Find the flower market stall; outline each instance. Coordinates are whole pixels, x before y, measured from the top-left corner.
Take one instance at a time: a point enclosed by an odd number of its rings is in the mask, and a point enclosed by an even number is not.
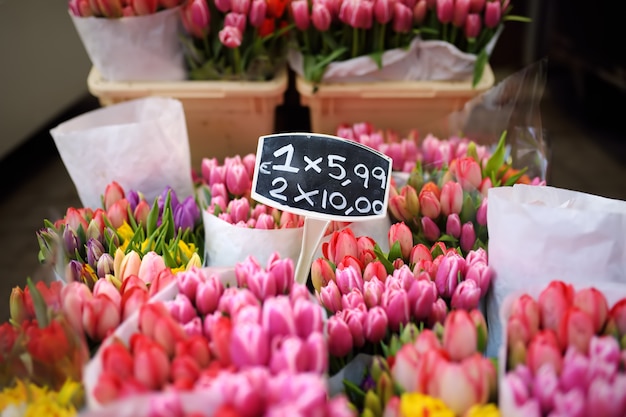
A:
[[[625,416],[626,407],[626,202],[551,187],[547,176],[549,160],[538,110],[546,68],[538,63],[495,85],[487,58],[507,20],[515,20],[509,1],[445,0],[343,0],[214,0],[172,1],[70,0],[70,13],[94,65],[88,83],[120,92],[101,108],[61,123],[50,132],[82,203],[57,218],[45,218],[33,239],[39,246],[38,260],[54,269],[52,283],[28,278],[10,294],[10,320],[0,325],[0,416],[259,416],[404,416]],[[275,132],[269,111],[258,100],[274,81],[289,78],[310,84],[312,96],[334,87],[349,89],[399,82],[469,93],[439,117],[402,119],[395,128],[363,111],[309,132]],[[193,100],[209,97],[228,114],[231,97],[216,90],[242,91],[251,84],[253,107],[263,107],[261,131],[242,130],[226,142],[214,125],[192,132],[192,118],[213,112]],[[144,32],[148,26],[165,45],[166,16],[175,16],[175,52],[168,58],[156,57],[146,41],[121,31]],[[107,45],[89,38],[120,35],[129,48],[121,61],[105,54]],[[177,65],[182,74],[166,73],[158,58]],[[198,146],[196,133],[215,145]],[[423,107],[437,100],[435,96],[421,97]],[[150,57],[132,59],[136,47]],[[243,117],[231,127],[254,122]],[[424,50],[439,50],[430,59]]]

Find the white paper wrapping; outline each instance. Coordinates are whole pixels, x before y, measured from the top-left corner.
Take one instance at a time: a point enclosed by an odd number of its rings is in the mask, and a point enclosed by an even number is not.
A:
[[[83,370],[83,384],[85,388],[86,405],[88,410],[122,410],[116,405],[103,407],[96,399],[93,394],[102,370],[102,354],[103,348],[110,344],[116,339],[128,344],[132,335],[138,332],[139,320],[139,310],[130,316],[118,327],[112,335],[103,341],[97,352],[94,356],[86,365]],[[225,285],[236,286],[236,280],[234,268],[206,268],[202,270],[207,277],[217,273]],[[148,301],[149,303],[173,300],[179,292],[177,279],[176,279],[155,295]],[[103,415],[115,415],[116,417],[140,415],[142,414],[126,414],[126,410],[123,414],[112,413],[108,414],[95,413],[90,415],[96,416]],[[143,398],[136,400],[142,404],[148,404],[149,397]],[[137,409],[133,407],[130,409]]]
[[[107,185],[115,180],[126,190],[134,190],[142,192],[147,200],[151,202],[162,193],[166,186],[171,186],[181,200],[193,194],[189,143],[182,103],[178,100],[158,97],[149,97],[121,103],[89,112],[61,124],[50,131],[62,159],[84,206],[94,209],[102,207],[101,198]]]
[[[499,384],[498,391],[499,399],[498,404],[500,411],[500,415],[508,417],[527,417],[523,409],[516,404],[513,393],[508,385],[503,383],[506,372],[507,354],[507,348],[506,343],[507,337],[506,326],[503,326],[503,339],[504,343],[500,346],[498,354],[499,364],[502,364],[498,368],[498,378]],[[610,308],[620,300],[626,296],[626,283],[620,283],[606,282],[594,283],[588,282],[586,283],[578,282],[574,284],[575,290],[580,290],[585,288],[594,287],[603,293]],[[538,287],[531,287],[527,289],[516,291],[510,294],[503,300],[499,313],[500,321],[506,323],[511,314],[511,308],[515,300],[524,293],[532,296],[536,301],[545,287],[549,284],[551,280]]]
[[[283,258],[291,258],[296,266],[301,249],[303,234],[303,227],[280,229],[255,229],[235,226],[204,210],[202,214],[205,232],[205,266],[232,266],[244,261],[249,256],[253,256],[261,265],[265,265],[272,254],[276,252]]]
[[[331,62],[325,70],[322,82],[327,83],[387,81],[415,81],[419,80],[440,81],[466,81],[472,78],[477,55],[462,52],[450,43],[437,40],[422,40],[417,36],[411,43],[408,49],[397,48],[384,52],[382,56],[383,67],[379,68],[375,61],[369,56],[362,56],[339,62]],[[289,65],[297,73],[303,77],[303,56],[298,50],[290,49],[288,56]],[[489,56],[495,45],[500,33],[499,30],[486,47]]]
[[[180,6],[149,15],[132,17],[113,18],[91,17],[78,17],[70,14],[72,21],[93,64],[104,78],[110,81],[176,81],[186,79],[187,74],[184,65],[183,49],[179,39],[181,25],[180,16]]]
[[[489,190],[488,228],[489,238],[488,250],[489,264],[494,270],[495,276],[487,301],[489,336],[487,355],[496,356],[502,340],[502,323],[499,318],[500,308],[506,296],[526,288],[542,287],[555,279],[586,286],[596,286],[602,283],[610,282],[626,284],[626,202],[558,188],[543,186],[516,185],[512,187],[497,187]]]

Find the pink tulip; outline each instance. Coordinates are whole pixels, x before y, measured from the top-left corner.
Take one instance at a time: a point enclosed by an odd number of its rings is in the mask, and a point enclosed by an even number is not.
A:
[[[380,305],[382,300],[382,295],[385,288],[384,283],[377,278],[374,277],[364,283],[363,301],[368,308],[372,308]]]
[[[239,13],[234,12],[230,12],[225,15],[224,21],[224,27],[231,26],[237,28],[242,33],[244,33],[246,27],[247,15]],[[227,185],[230,190],[231,186],[231,183],[228,183],[229,178],[236,183],[235,190],[240,184],[236,181],[238,180],[230,177],[237,175],[241,175],[241,173],[231,174],[234,169],[239,170],[243,167],[245,172],[245,167],[242,165],[237,165],[236,168],[232,167],[228,170],[226,175]],[[242,199],[236,199],[236,200],[248,202],[248,205],[245,218],[247,219],[249,214],[249,201],[244,198]],[[240,194],[246,193],[244,192],[248,191],[244,189]],[[247,172],[245,173],[245,178],[248,179]],[[234,216],[237,223],[238,216]]]
[[[426,17],[427,11],[428,13],[428,2],[425,0],[418,0],[415,5],[413,9],[413,19],[418,25],[422,25]]]
[[[516,406],[522,406],[528,400],[530,395],[529,388],[519,376],[514,373],[510,372],[505,375],[503,382],[511,393]]]
[[[477,263],[483,264],[487,264],[488,263],[488,259],[486,251],[482,248],[477,249],[469,252],[466,256],[466,263],[468,267],[469,267]]]
[[[256,28],[261,26],[265,20],[267,8],[266,0],[252,0],[248,16],[249,21],[250,25]],[[252,154],[254,161],[255,156]],[[250,170],[247,166],[248,172]]]
[[[317,30],[321,32],[326,31],[330,28],[332,17],[331,13],[327,5],[323,3],[315,2],[312,8],[311,20],[314,26]]]
[[[436,8],[437,16],[439,21],[444,24],[449,23],[452,21],[454,14],[454,6],[452,0],[436,0]]]
[[[306,31],[310,24],[308,1],[306,0],[296,0],[291,3],[291,8],[295,24],[298,29],[302,31]]]
[[[557,338],[554,332],[550,330],[540,330],[531,341],[527,353],[527,365],[534,375],[542,365],[549,364],[554,368],[557,373],[560,373],[563,365],[563,360]]]
[[[485,196],[482,200],[480,205],[477,210],[476,215],[476,219],[477,223],[481,226],[487,226],[487,199]]]
[[[566,393],[556,392],[554,399],[554,406],[553,414],[559,416],[580,417],[584,417],[586,414],[586,402],[585,400],[586,396],[583,390],[574,388]]]
[[[441,212],[441,205],[438,197],[436,193],[428,189],[423,188],[419,195],[419,200],[420,210],[422,215],[431,219],[437,219]]]
[[[247,282],[249,290],[260,300],[264,300],[270,297],[276,296],[277,294],[276,282],[273,275],[271,273],[264,271],[260,271],[252,275],[247,277]]]
[[[470,12],[475,13],[479,13],[483,11],[486,0],[471,0],[470,3]]]
[[[160,302],[143,304],[139,311],[139,328],[144,335],[150,338],[162,346],[168,355],[172,355],[175,350],[175,346],[177,342],[186,338],[185,334],[180,324],[171,317],[164,303]]]
[[[441,210],[444,215],[448,216],[453,213],[458,214],[460,213],[462,208],[463,202],[463,190],[460,184],[456,182],[452,181],[447,181],[443,186],[441,192],[440,200],[441,206]]]
[[[420,355],[412,344],[405,344],[400,348],[395,357],[395,363],[391,370],[393,381],[406,392],[420,392],[423,388],[420,380],[422,376],[418,371],[421,365],[427,364],[426,359],[426,355]],[[432,352],[437,352],[439,351],[433,350]]]
[[[384,308],[376,306],[370,309],[367,313],[367,317],[365,321],[364,330],[365,338],[370,342],[377,343],[384,339],[387,331],[388,321]]]
[[[489,289],[492,279],[493,281],[494,272],[492,268],[488,266],[486,262],[476,262],[473,264],[468,265],[466,260],[467,269],[465,275],[465,281],[474,281],[480,289],[482,297],[486,295]],[[537,306],[537,313],[538,311],[538,304]]]
[[[371,262],[367,264],[363,272],[363,278],[364,282],[371,281],[369,280],[377,279],[382,282],[386,281],[388,275],[385,267],[381,262],[376,260]]]
[[[342,295],[334,281],[330,281],[326,286],[322,287],[320,292],[318,296],[320,301],[323,306],[331,312],[334,313],[342,309]]]
[[[295,373],[307,371],[308,363],[307,351],[305,343],[298,337],[291,336],[281,339],[273,348],[273,349],[269,366],[272,373],[277,374],[283,372]]]
[[[387,288],[383,294],[382,299],[382,306],[387,314],[389,325],[392,331],[397,331],[400,327],[401,324],[405,324],[409,322],[410,314],[409,298],[407,293],[405,290],[399,289]]]
[[[358,309],[364,311],[368,310],[364,300],[363,294],[357,289],[354,289],[348,293],[342,296],[342,310],[354,309]]]
[[[149,293],[150,297],[152,297],[163,289],[167,287],[170,283],[175,281],[175,276],[172,272],[170,268],[165,268],[167,269],[162,270],[152,282],[149,288]]]
[[[348,310],[344,310],[341,312],[343,319],[346,323],[349,329],[350,333],[352,337],[353,345],[358,348],[363,346],[365,342],[364,327],[367,316],[367,312],[363,310],[353,309]]]
[[[444,256],[441,261],[437,270],[435,281],[439,296],[450,299],[454,293],[458,284],[458,278],[459,274],[463,274],[465,266],[465,260],[459,255],[452,255],[450,256]]]
[[[599,378],[592,380],[589,385],[587,393],[587,410],[592,410],[594,416],[615,417],[623,416],[625,411],[624,404],[625,395],[624,390],[626,386],[622,383],[618,385],[615,381],[611,382],[610,380]]]
[[[239,197],[244,195],[251,190],[251,179],[248,174],[245,166],[241,163],[234,163],[228,167],[225,174],[225,181],[227,188],[231,194]],[[232,0],[233,12],[242,14],[244,19],[248,11],[244,5],[249,3],[250,0]],[[240,29],[238,34],[229,34],[233,37],[238,37],[240,43],[241,41],[241,34],[243,33],[239,25],[225,25],[224,31],[229,26],[231,26]],[[226,46],[226,42],[222,39],[222,35],[220,35],[220,39]]]
[[[563,363],[559,378],[560,387],[566,392],[575,388],[586,390],[587,386],[590,381],[590,362],[589,358],[574,347],[570,347],[566,351],[565,355],[563,359]],[[550,364],[542,366],[554,369]]]
[[[149,409],[147,413],[147,417],[164,417],[168,416],[173,417],[185,417],[185,414],[180,396],[176,393],[171,392],[161,396],[156,396],[150,400]]]
[[[145,342],[137,345],[133,352],[134,377],[143,385],[147,388],[153,390],[157,390],[162,388],[169,377],[170,371],[170,364],[167,354],[159,344],[155,343],[151,343]]]
[[[61,301],[62,309],[70,324],[78,333],[83,333],[82,317],[85,303],[93,297],[92,293],[87,286],[82,283],[74,281],[66,284],[61,291]],[[15,315],[13,310],[11,310],[11,318],[20,324],[22,321]]]
[[[375,0],[374,5],[374,15],[378,23],[383,24],[383,25],[389,23],[393,17],[394,7],[393,8],[394,2],[390,0]]]
[[[305,344],[305,348],[307,356],[307,360],[308,364],[307,371],[314,372],[320,374],[327,372],[328,368],[328,343],[326,338],[322,332],[312,332],[306,339]]]
[[[270,340],[277,336],[289,336],[297,334],[295,319],[289,299],[285,296],[278,296],[278,297],[266,299],[262,307],[262,326],[267,332]]]
[[[570,307],[565,313],[559,325],[558,332],[558,337],[562,347],[574,346],[582,353],[587,353],[590,341],[594,333],[594,324],[592,319],[583,311],[576,307]]]
[[[203,276],[201,270],[198,268],[193,268],[187,271],[183,271],[176,274],[176,279],[179,292],[187,296],[191,300],[196,300],[196,295],[197,289],[201,281]]]
[[[433,242],[438,240],[441,234],[440,229],[432,219],[428,217],[421,217],[421,223],[424,235],[425,238],[430,241]]]
[[[539,295],[538,300],[541,317],[541,324],[543,328],[548,329],[557,330],[568,308],[573,304],[574,290],[572,286],[561,281],[552,281]]]
[[[109,281],[105,279],[99,279],[95,284],[93,290],[93,296],[105,295],[117,306],[121,306],[121,295],[118,289]]]
[[[221,43],[228,48],[232,49],[237,48],[241,45],[243,35],[239,29],[231,26],[227,26],[219,31],[219,38]]]
[[[539,402],[542,412],[547,415],[554,407],[554,398],[559,389],[559,378],[551,365],[545,365],[540,367],[534,378],[532,386],[532,391],[533,395]]]
[[[476,241],[476,235],[473,224],[472,222],[467,222],[463,224],[461,229],[460,244],[461,249],[466,252],[472,250]]]
[[[274,256],[271,256],[267,264],[267,271],[271,273],[276,283],[277,293],[280,294],[288,293],[292,287],[294,280],[294,266],[293,261],[289,258],[285,258],[281,259],[278,255],[278,253],[274,253]]]
[[[132,290],[136,288],[141,290],[147,293],[148,291],[148,285],[136,275],[131,275],[124,280],[120,288],[119,292],[123,295],[127,292]]]
[[[607,301],[604,295],[598,290],[594,288],[584,288],[575,292],[573,300],[573,304],[587,314],[592,319],[594,326],[594,333],[598,333],[603,329],[608,316],[609,309]]]
[[[317,332],[321,332],[323,329],[323,311],[318,304],[315,303],[308,299],[298,299],[293,304],[293,313],[298,336],[305,339],[311,334]]]
[[[143,289],[139,287],[133,287],[123,293],[121,301],[121,305],[122,321],[124,321],[130,317],[134,312],[138,311],[141,306],[148,302],[149,296],[147,289]]]
[[[352,349],[353,345],[353,341],[350,330],[346,322],[339,316],[336,315],[329,318],[327,324],[329,347],[329,353],[335,357],[345,357]]]
[[[234,327],[244,322],[260,324],[261,322],[261,307],[257,305],[248,305],[241,308],[237,313],[237,314],[231,317]]]
[[[201,373],[201,369],[192,357],[185,355],[180,355],[173,358],[171,365],[171,378],[174,383],[183,383],[192,384],[196,382]]]
[[[227,288],[218,303],[218,310],[230,315],[233,316],[237,315],[241,309],[249,305],[257,306],[260,305],[260,301],[258,299],[250,290],[246,289],[237,289],[232,293],[230,297],[227,297],[226,296]],[[228,303],[226,309],[223,309],[222,303],[226,297],[226,302]],[[281,298],[285,298],[282,295]]]
[[[123,224],[128,222],[128,209],[129,205],[126,199],[121,200],[117,201],[107,210],[106,215],[112,226],[116,229],[122,226]]]
[[[443,324],[446,317],[448,313],[448,308],[446,302],[442,298],[438,298],[433,305],[433,308],[427,322],[428,326],[431,327],[438,323]]]
[[[130,5],[134,11],[135,15],[146,15],[153,14],[156,12],[158,5],[158,0],[131,0]]]
[[[613,336],[593,336],[590,341],[588,354],[590,361],[590,365],[588,375],[589,379],[599,378],[612,380],[617,373],[620,365],[620,347],[618,342]]]
[[[180,323],[185,324],[195,317],[197,317],[196,311],[188,297],[180,293],[175,296],[174,300],[168,301],[167,300],[166,305],[172,317]]]
[[[270,336],[266,330],[268,327],[250,323],[242,323],[240,326],[233,327],[231,336],[230,355],[231,359],[235,365],[241,368],[251,366],[259,366],[267,365],[270,357]]]
[[[224,288],[218,276],[210,276],[209,278],[198,283],[197,285],[195,301],[195,306],[202,315],[210,314],[214,312],[218,306],[219,299],[224,292]]]
[[[132,275],[139,275],[139,271],[142,263],[141,259],[139,255],[136,251],[132,250],[123,257],[120,264],[119,271],[115,274],[117,278],[123,281],[126,278]]]
[[[469,12],[471,0],[456,0],[454,6],[454,15],[452,23],[456,26],[460,28],[464,26]]]
[[[485,11],[484,20],[485,26],[489,28],[493,28],[497,27],[500,23],[501,17],[501,5],[500,1],[488,1],[485,6]]]
[[[408,291],[408,297],[412,314],[417,320],[424,321],[429,317],[432,312],[434,304],[437,298],[437,289],[435,283],[430,280],[415,280]]]
[[[357,240],[351,228],[346,228],[333,233],[329,241],[324,243],[322,246],[323,256],[335,264],[338,264],[342,261],[344,257],[349,255],[358,258],[358,247]]]
[[[137,275],[146,283],[151,283],[162,270],[166,269],[166,266],[163,257],[159,255],[153,251],[149,251],[151,252],[146,253],[142,259]]]
[[[196,336],[192,336],[187,339],[180,342],[176,345],[176,350],[175,355],[178,356],[185,355],[193,358],[200,368],[204,368],[209,365],[211,359],[209,347],[207,339],[201,335]]]
[[[104,372],[116,374],[123,379],[131,377],[133,374],[133,357],[125,345],[120,342],[113,342],[105,347],[102,351],[101,360],[102,358],[102,371]]]
[[[450,356],[452,360],[460,361],[470,356],[476,352],[477,346],[477,337],[476,328],[472,319],[467,311],[463,310],[453,310],[448,315],[444,323],[443,346]]]
[[[412,7],[409,7],[397,0],[393,5],[394,8],[392,24],[392,27],[395,32],[402,33],[407,33],[411,31],[413,22],[413,14]]]
[[[448,215],[446,222],[446,234],[447,234],[457,239],[461,236],[461,223],[458,214],[454,213]]]
[[[463,190],[469,191],[478,189],[482,181],[482,176],[481,169],[476,160],[471,157],[463,157],[453,161],[450,166],[450,170],[460,184]]]
[[[464,415],[473,405],[480,404],[486,404],[489,397],[489,374],[486,367],[490,364],[489,359],[485,358],[480,353],[476,353],[464,359],[459,363],[449,362],[445,367],[444,365],[437,376],[438,384],[438,395],[447,406],[457,415]]]
[[[408,226],[403,222],[392,224],[388,232],[388,239],[389,247],[392,247],[398,241],[403,259],[408,260],[412,250],[413,246],[413,238],[412,233]]]
[[[478,286],[475,281],[469,280],[464,280],[456,288],[451,299],[451,307],[454,309],[472,310],[478,307],[481,295],[481,290]]]
[[[363,281],[360,270],[351,266],[346,268],[340,269],[338,268],[335,272],[335,281],[339,289],[342,294],[347,294],[353,290],[351,289],[357,289],[362,292],[363,288]]]
[[[91,340],[96,342],[104,340],[121,322],[121,317],[120,306],[113,301],[107,296],[103,294],[85,301],[83,307],[82,324],[85,332]]]
[[[357,29],[369,29],[372,27],[373,19],[373,12],[374,4],[373,2],[357,0],[344,0],[341,4],[339,12],[339,19],[343,22]]]
[[[125,193],[123,188],[118,182],[114,181],[106,186],[103,199],[104,210],[108,211],[111,206],[118,201],[125,198]]]

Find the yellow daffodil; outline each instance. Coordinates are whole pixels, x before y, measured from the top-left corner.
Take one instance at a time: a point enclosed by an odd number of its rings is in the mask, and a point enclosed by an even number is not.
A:
[[[404,393],[400,399],[400,415],[404,417],[455,417],[454,413],[439,399],[431,397],[427,395],[419,393]]]
[[[471,408],[467,413],[466,417],[500,417],[500,412],[496,405],[492,403],[484,405],[476,405]]]
[[[59,391],[51,391],[46,388],[31,384],[26,384],[18,379],[13,387],[5,388],[0,394],[0,410],[8,410],[27,417],[49,416],[58,417],[64,417],[75,416],[77,412],[74,404],[82,400],[82,389],[79,382],[67,380]]]

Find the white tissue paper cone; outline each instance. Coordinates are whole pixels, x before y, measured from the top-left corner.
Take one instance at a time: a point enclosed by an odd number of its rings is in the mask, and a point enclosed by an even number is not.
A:
[[[107,185],[116,180],[124,189],[142,192],[147,200],[151,202],[162,193],[166,186],[171,186],[181,200],[193,194],[189,143],[182,103],[178,100],[158,97],[150,97],[121,103],[89,112],[61,124],[50,131],[67,170],[73,181],[84,207],[97,208],[102,207],[101,198]]]
[[[112,81],[177,81],[186,79],[187,75],[184,63],[183,49],[179,39],[181,31],[180,6],[158,12],[150,15],[116,18],[90,17],[79,17],[69,14],[92,62],[105,79]]]

